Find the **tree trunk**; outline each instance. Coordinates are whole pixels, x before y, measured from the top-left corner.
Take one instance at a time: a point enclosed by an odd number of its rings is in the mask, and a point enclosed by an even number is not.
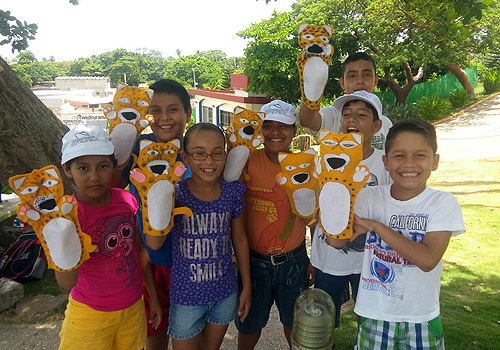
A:
[[[411,68],[408,62],[405,62],[404,68],[407,78],[407,83],[405,86],[401,87],[393,78],[388,67],[384,67],[385,79],[388,85],[395,95],[397,104],[405,104],[407,98],[411,90],[422,77],[423,75],[423,66],[419,67],[417,75],[413,76],[412,73]]]
[[[453,75],[454,74],[464,88],[469,94],[470,99],[476,99],[476,95],[475,90],[470,80],[467,76],[464,70],[454,63],[453,62],[449,62],[448,61],[447,66]]]
[[[14,175],[31,172],[32,170],[52,164],[58,166],[60,170],[61,150],[61,138],[69,130],[33,93],[29,88],[25,86],[8,64],[0,57],[0,178],[0,182],[8,186],[8,178]],[[61,173],[66,191],[71,192],[74,188],[71,182]]]

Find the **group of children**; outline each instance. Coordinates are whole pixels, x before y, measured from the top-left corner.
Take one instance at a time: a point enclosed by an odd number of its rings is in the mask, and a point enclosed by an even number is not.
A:
[[[193,216],[176,215],[171,233],[163,237],[143,234],[141,197],[129,179],[130,167],[118,172],[110,138],[99,128],[73,129],[63,137],[63,170],[77,185],[78,216],[83,230],[98,248],[76,271],[55,273],[60,285],[72,290],[61,333],[61,349],[87,348],[96,349],[167,349],[170,336],[174,349],[219,349],[229,323],[234,321],[238,331],[238,349],[254,349],[266,324],[272,305],[276,303],[287,342],[291,343],[294,303],[300,293],[312,285],[329,293],[335,302],[337,328],[340,320],[340,309],[350,285],[356,304],[355,313],[360,316],[357,348],[362,349],[390,349],[399,346],[410,349],[444,349],[439,308],[439,291],[443,255],[451,236],[465,232],[460,207],[453,195],[427,188],[426,181],[439,162],[434,126],[422,121],[408,120],[393,125],[383,114],[380,100],[371,92],[378,82],[374,63],[370,56],[358,52],[343,63],[340,83],[346,94],[318,112],[301,105],[299,113],[300,122],[314,134],[322,129],[345,133],[356,132],[364,135],[362,163],[370,169],[370,178],[356,201],[353,239],[347,240],[332,239],[322,231],[320,225],[311,228],[312,236],[311,261],[306,253],[305,238],[308,221],[293,214],[286,193],[274,178],[281,170],[278,158],[280,152],[291,152],[291,144],[297,129],[295,108],[278,99],[262,107],[266,115],[261,130],[264,147],[252,152],[245,167],[246,181],[229,183],[220,179],[226,160],[224,132],[215,125],[199,122],[183,133],[191,114],[189,95],[183,86],[173,80],[163,79],[150,86],[154,92],[148,112],[153,118],[151,134],[140,135],[133,153],[138,156],[140,140],[166,142],[179,138],[183,146],[177,158],[188,167],[175,191],[175,206],[190,207]],[[238,267],[236,273],[232,262],[233,248]],[[89,138],[81,143],[82,130]],[[130,192],[122,190],[127,184]]]

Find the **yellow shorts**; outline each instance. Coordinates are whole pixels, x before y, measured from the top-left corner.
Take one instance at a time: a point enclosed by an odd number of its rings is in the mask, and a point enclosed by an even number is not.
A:
[[[124,310],[108,312],[98,311],[86,305],[76,301],[70,296],[60,334],[61,341],[59,349],[62,350],[84,349],[101,350],[128,350],[141,349],[146,346],[146,330],[147,323],[145,314],[144,301],[140,300],[130,307]]]

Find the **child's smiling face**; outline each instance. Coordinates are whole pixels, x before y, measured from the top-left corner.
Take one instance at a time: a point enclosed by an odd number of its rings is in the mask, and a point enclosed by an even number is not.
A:
[[[431,172],[437,169],[439,160],[439,155],[435,153],[425,137],[419,133],[411,132],[401,132],[394,138],[389,150],[383,157],[385,168],[389,173],[394,182],[391,188],[391,194],[395,199],[402,200],[407,200],[416,196],[425,190],[427,180],[430,176]]]
[[[191,168],[192,177],[205,182],[211,182],[216,181],[223,170],[226,161],[225,152],[225,142],[222,134],[208,130],[196,130],[190,134],[188,143],[182,155],[185,164],[189,164]]]
[[[173,94],[158,92],[159,93],[154,93],[148,112],[153,116],[154,120],[151,124],[151,128],[156,137],[158,142],[167,142],[177,138],[178,139],[182,140],[184,131],[186,124],[191,119],[191,110],[185,111],[181,100],[177,95]]]
[[[374,112],[368,107],[366,102],[359,100],[357,101],[351,101],[346,103],[343,108],[342,113],[341,125],[343,133],[356,132],[363,134],[365,142],[370,142],[376,132],[380,130],[381,124],[380,119],[374,120]]]

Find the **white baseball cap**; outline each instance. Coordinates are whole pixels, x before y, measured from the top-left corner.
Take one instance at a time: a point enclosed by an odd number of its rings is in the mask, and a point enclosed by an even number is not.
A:
[[[378,119],[380,119],[382,115],[382,104],[379,98],[374,94],[368,92],[364,90],[360,90],[353,93],[344,95],[336,99],[333,106],[341,113],[344,105],[348,102],[354,100],[360,100],[370,104],[370,105],[374,107],[378,114]]]
[[[266,113],[264,121],[277,121],[288,125],[292,125],[296,123],[297,118],[295,109],[292,105],[287,103],[280,100],[274,100],[269,103],[262,106],[260,111]]]
[[[88,155],[110,155],[114,153],[114,147],[110,140],[109,135],[102,129],[94,125],[89,125],[81,124],[72,129],[65,134],[62,139],[62,159],[61,163],[64,164],[69,161],[78,157]]]

